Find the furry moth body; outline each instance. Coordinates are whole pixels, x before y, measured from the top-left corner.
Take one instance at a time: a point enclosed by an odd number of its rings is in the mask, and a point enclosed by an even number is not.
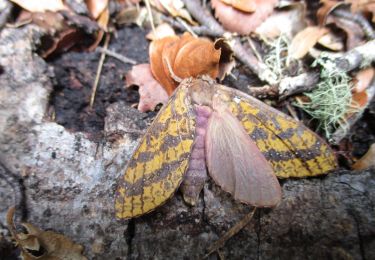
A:
[[[337,167],[335,156],[328,146],[316,135],[300,123],[255,99],[241,92],[218,84],[207,76],[196,79],[187,79],[182,82],[168,102],[162,109],[142,139],[129,162],[125,173],[119,182],[115,202],[116,217],[121,218],[130,218],[142,215],[161,205],[180,187],[186,202],[194,206],[208,174],[224,190],[228,192],[238,201],[259,207],[274,207],[281,199],[281,189],[276,176],[280,178],[313,176],[323,174]]]

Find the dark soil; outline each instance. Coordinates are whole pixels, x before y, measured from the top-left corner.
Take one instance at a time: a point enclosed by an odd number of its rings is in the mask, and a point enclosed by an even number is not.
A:
[[[68,52],[48,62],[54,67],[55,77],[54,91],[51,100],[51,105],[54,109],[55,113],[55,121],[68,129],[75,131],[80,131],[96,135],[100,133],[104,126],[104,119],[106,115],[106,108],[111,104],[118,101],[123,101],[126,105],[131,106],[138,102],[139,96],[136,88],[125,89],[125,73],[131,69],[131,64],[125,64],[112,57],[107,56],[104,63],[99,83],[93,108],[90,108],[89,104],[98,64],[100,57],[100,52]],[[135,60],[139,63],[148,63],[148,43],[145,37],[146,32],[137,27],[126,27],[116,31],[116,36],[111,39],[109,49]]]

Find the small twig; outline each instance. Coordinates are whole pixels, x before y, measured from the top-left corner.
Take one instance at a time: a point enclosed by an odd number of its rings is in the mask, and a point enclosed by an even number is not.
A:
[[[226,242],[227,241],[235,235],[249,223],[253,217],[254,214],[256,210],[256,206],[251,212],[247,214],[244,218],[237,223],[230,229],[221,237],[208,248],[208,253],[203,258],[207,258],[209,255],[223,247]]]
[[[347,72],[355,69],[359,67],[364,67],[370,65],[375,59],[375,40],[371,40],[366,43],[351,50],[345,53],[340,57],[336,58],[335,61],[337,68],[345,72]]]
[[[184,20],[179,17],[176,18],[179,23],[191,34],[195,37],[197,37],[197,34],[192,30],[191,26],[188,25]]]
[[[163,61],[164,62],[167,64],[168,70],[170,75],[173,79],[175,81],[179,83],[180,83],[184,80],[183,79],[177,76],[174,72],[172,68],[168,59],[166,58],[164,58]]]
[[[278,87],[274,85],[273,86],[267,85],[263,85],[265,86],[257,87],[248,86],[249,93],[250,95],[260,99],[268,97],[276,97],[279,95],[278,88]]]
[[[331,13],[335,16],[349,20],[354,22],[358,24],[362,29],[367,38],[367,39],[371,40],[375,39],[375,33],[373,29],[371,24],[368,21],[362,14],[358,13],[354,13],[354,14],[348,10],[341,8],[337,8]]]
[[[101,47],[97,47],[96,50],[97,51],[101,53],[105,53],[107,55],[117,59],[123,62],[129,64],[127,63],[134,65],[138,63],[136,61],[132,59],[115,52],[108,49],[105,49]]]
[[[183,0],[184,3],[187,9],[192,16],[201,24],[205,26],[211,31],[215,33],[217,35],[224,35],[225,31],[223,28],[216,20],[207,9],[202,6],[199,0]]]
[[[103,51],[101,54],[97,69],[96,75],[94,83],[90,100],[90,108],[92,108],[94,103],[97,89],[99,82],[102,69],[106,55],[107,54]],[[109,34],[106,34],[105,39],[103,50],[107,50],[109,44],[110,38]]]
[[[334,59],[337,69],[343,72],[347,72],[351,71],[360,67],[365,67],[372,63],[375,59],[375,40],[372,40],[347,52],[339,56],[335,55],[332,59]],[[320,77],[318,72],[307,72],[294,77],[289,77],[282,79],[278,85],[278,90],[280,98],[283,99],[289,96],[300,93],[304,92],[308,92],[314,89],[319,81]]]
[[[259,61],[263,62],[262,58],[258,51],[257,50],[255,45],[251,38],[248,36],[247,38],[246,36],[247,42],[248,40],[249,45],[251,48],[253,52]]]
[[[297,115],[297,113],[295,107],[293,107],[289,102],[285,102],[287,103],[285,104],[287,109],[289,113],[292,117],[294,120],[299,121],[300,121],[300,120]]]
[[[318,72],[307,72],[294,77],[287,77],[282,79],[279,84],[278,89],[278,93],[280,97],[280,99],[284,99],[292,95],[310,91],[315,88],[316,84],[318,83],[320,78]]]
[[[149,0],[145,0],[147,10],[149,17],[152,30],[154,34],[155,35],[156,35],[155,30],[156,32],[155,27],[155,25],[154,24],[152,12],[150,2]]]
[[[202,35],[214,37],[222,37],[222,34],[217,34],[209,29],[209,28],[203,25],[204,26],[190,26],[190,29],[197,35]],[[179,30],[183,31],[187,30],[186,29],[182,24],[170,17],[162,14],[161,17],[162,20],[168,23],[173,27]]]

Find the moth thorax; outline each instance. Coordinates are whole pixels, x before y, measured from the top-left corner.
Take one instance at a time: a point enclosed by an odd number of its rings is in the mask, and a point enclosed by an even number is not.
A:
[[[183,197],[186,203],[193,206],[196,205],[197,200],[207,178],[207,173],[205,155],[205,139],[206,131],[208,120],[212,113],[212,109],[206,106],[202,106],[196,105],[195,107],[196,119],[195,138],[190,157],[189,164],[188,168],[181,186],[181,190],[183,194]]]
[[[193,103],[194,104],[211,107],[212,105],[212,98],[214,94],[214,89],[211,81],[208,81],[200,79],[194,79],[192,83],[189,88],[190,95]]]

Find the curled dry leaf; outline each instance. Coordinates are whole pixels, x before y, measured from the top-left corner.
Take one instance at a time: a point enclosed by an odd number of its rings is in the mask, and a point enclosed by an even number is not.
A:
[[[326,48],[331,50],[334,51],[343,51],[344,49],[344,44],[341,38],[337,36],[332,32],[329,32],[321,37],[318,41],[318,43]]]
[[[255,33],[259,35],[263,38],[273,39],[280,36],[281,34],[286,35],[291,40],[295,34],[304,29],[307,25],[305,17],[306,13],[306,7],[304,3],[295,3],[291,5],[280,9],[276,9],[260,26],[256,28]]]
[[[164,88],[160,85],[158,81],[156,81],[151,72],[150,65],[148,64],[140,64],[135,66],[126,74],[126,87],[130,87],[131,85],[135,85],[139,86],[140,101],[138,105],[138,109],[142,112],[150,111],[155,109],[158,104],[165,104],[168,100],[168,95]]]
[[[109,9],[107,6],[99,16],[97,20],[97,22],[101,29],[104,29],[102,30],[106,31],[108,30],[109,14]]]
[[[351,49],[363,44],[365,41],[365,36],[363,31],[359,24],[353,21],[335,16],[329,16],[326,23],[329,24],[333,24],[337,27],[345,32],[346,36],[346,49],[350,50]]]
[[[340,2],[335,0],[322,0],[319,2],[323,5],[318,9],[317,14],[318,23],[321,27],[322,26],[326,25],[327,21],[327,18],[332,11],[336,9],[336,8],[345,4],[344,2]]]
[[[369,104],[374,95],[375,89],[374,91],[374,86],[371,85],[374,75],[374,68],[370,67],[370,68],[363,69],[357,73],[354,77],[353,82],[354,82],[354,86],[352,90],[352,98],[350,108],[344,117],[347,122],[350,122],[354,120],[359,117]]]
[[[76,260],[86,260],[87,258],[82,255],[83,250],[83,246],[80,245],[73,242],[68,238],[63,235],[50,231],[44,231],[36,227],[29,223],[23,223],[22,226],[26,229],[27,233],[17,233],[14,223],[14,218],[15,208],[13,207],[8,210],[7,217],[7,225],[10,232],[17,245],[21,250],[21,256],[23,260],[46,259],[52,259],[61,260],[65,259]]]
[[[370,84],[375,74],[375,70],[372,66],[368,68],[363,69],[357,73],[354,77],[355,82],[353,90],[354,93],[360,93],[366,90],[366,89]]]
[[[219,38],[214,42],[215,49],[219,49],[221,50],[221,54],[219,64],[219,72],[218,77],[221,81],[222,80],[224,79],[226,75],[230,74],[230,73],[235,66],[236,64],[234,57],[234,54],[232,50],[230,45],[225,38]]]
[[[351,9],[352,13],[354,13],[361,12],[366,14],[369,13],[372,15],[372,22],[375,22],[375,1],[373,0],[348,0],[344,1],[351,4]]]
[[[257,5],[257,1],[255,0],[221,0],[222,2],[235,8],[241,11],[246,12],[254,12],[256,9]]]
[[[27,0],[12,0],[10,1],[18,5],[24,9],[31,12],[41,12],[50,11],[55,12],[63,10],[67,10],[67,8],[64,4],[62,0],[39,0],[35,1]]]
[[[352,168],[356,170],[362,170],[367,169],[371,167],[375,167],[375,144],[372,144],[366,154],[353,165]]]
[[[89,11],[91,15],[95,20],[99,18],[99,17],[108,6],[108,0],[85,0],[88,10]]]
[[[352,106],[361,111],[367,106],[369,100],[368,99],[368,95],[366,91],[362,91],[364,92],[357,92],[352,94]],[[346,117],[347,119],[353,116],[354,113],[348,113],[348,114]]]
[[[174,36],[176,35],[174,30],[170,25],[166,23],[162,23],[155,28],[155,31],[150,31],[146,36],[146,38],[150,40],[154,40],[164,38],[170,36]]]
[[[250,13],[244,12],[237,9],[219,0],[212,0],[211,3],[212,6],[215,10],[215,15],[220,21],[224,28],[232,32],[236,32],[240,34],[248,34],[252,32],[272,13],[275,6],[278,2],[278,0],[255,0],[252,2],[256,3],[256,8],[254,12]]]
[[[81,16],[68,12],[53,12],[47,11],[45,12],[39,12],[31,13],[31,18],[33,23],[44,29],[47,33],[41,40],[38,51],[42,57],[46,58],[54,54],[64,52],[74,47],[85,48],[94,41],[94,36],[99,29],[96,23],[87,17]]]
[[[311,26],[310,26],[299,32],[293,39],[291,44],[290,44],[288,53],[289,57],[295,59],[299,59],[305,56],[309,51],[318,41],[324,34],[328,33],[328,29],[323,27]]]
[[[189,77],[195,77],[199,75],[208,75],[213,78],[217,77],[219,73],[219,65],[221,50],[215,48],[214,44],[209,39],[203,38],[196,38],[185,32],[181,37],[175,36],[171,36],[156,40],[151,43],[149,51],[151,70],[154,76],[165,89],[170,96],[179,83],[174,78],[176,76],[182,79]]]

